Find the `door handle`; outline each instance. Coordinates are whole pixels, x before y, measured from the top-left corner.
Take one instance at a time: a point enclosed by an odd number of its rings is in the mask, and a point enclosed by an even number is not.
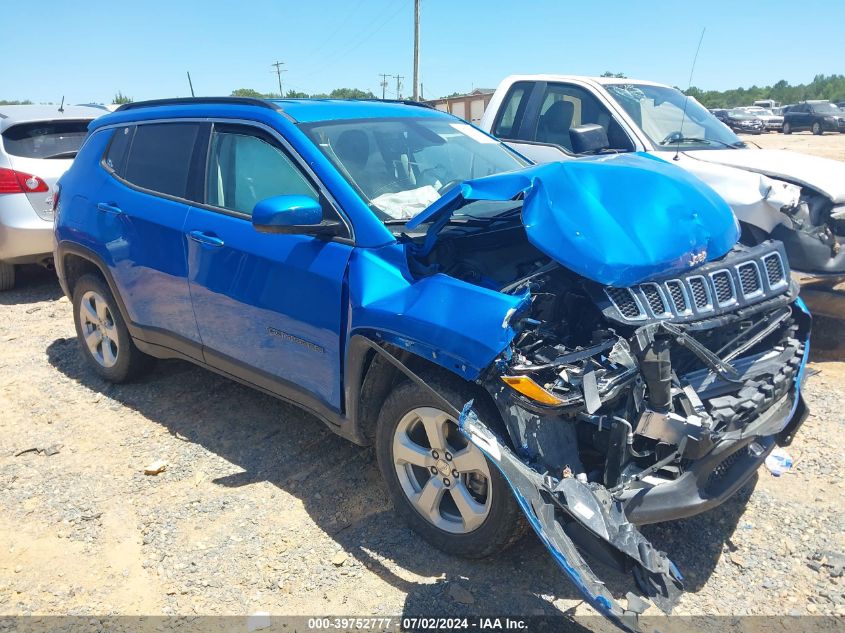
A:
[[[224,245],[224,241],[215,235],[200,231],[195,230],[188,233],[189,238],[198,243],[216,247],[221,247]]]
[[[118,215],[123,213],[122,209],[112,203],[101,202],[97,204],[97,209],[100,211],[112,214]]]

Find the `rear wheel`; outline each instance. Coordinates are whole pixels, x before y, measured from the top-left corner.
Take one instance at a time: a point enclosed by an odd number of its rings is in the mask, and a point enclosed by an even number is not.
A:
[[[154,359],[138,350],[132,341],[124,320],[109,287],[102,278],[92,275],[83,275],[75,285],[73,295],[73,309],[77,335],[82,354],[94,370],[102,377],[110,382],[121,383],[141,375],[152,367]]]
[[[822,125],[818,122],[814,122],[812,126],[812,133],[815,135],[822,135],[824,132]]]
[[[15,265],[4,262],[0,262],[0,291],[4,291],[12,289],[15,284]]]
[[[426,541],[448,553],[469,558],[481,558],[495,554],[513,544],[525,531],[521,513],[506,481],[479,449],[461,434],[454,419],[440,408],[428,392],[411,381],[397,386],[386,401],[379,416],[376,440],[378,462],[397,513]],[[472,398],[469,389],[464,389],[455,381],[430,380],[429,384],[448,400],[458,406]]]

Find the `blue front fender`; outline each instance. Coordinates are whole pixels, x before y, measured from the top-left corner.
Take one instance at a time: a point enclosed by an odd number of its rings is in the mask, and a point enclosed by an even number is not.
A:
[[[410,275],[403,244],[392,244],[376,249],[355,249],[349,264],[349,292],[351,313],[349,336],[360,334],[375,340],[385,341],[432,361],[468,380],[474,380],[509,345],[515,334],[508,318],[529,304],[527,295],[507,295],[441,274],[416,280]]]

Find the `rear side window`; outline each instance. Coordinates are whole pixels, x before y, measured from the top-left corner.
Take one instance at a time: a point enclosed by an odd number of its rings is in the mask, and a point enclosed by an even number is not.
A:
[[[206,202],[214,206],[250,215],[258,201],[280,195],[304,195],[317,200],[319,196],[316,190],[282,150],[271,139],[240,129],[215,128],[212,138],[206,182]]]
[[[115,129],[113,136],[105,157],[105,162],[106,166],[118,175],[123,177],[125,173],[126,163],[132,138],[134,131],[134,126],[128,126]]]
[[[502,105],[499,116],[492,131],[493,135],[508,139],[517,138],[518,129],[523,117],[523,113],[527,104],[530,91],[531,85],[527,83],[516,83],[511,88],[507,94]]]
[[[75,157],[81,146],[87,134],[88,120],[82,121],[47,121],[14,125],[3,132],[3,145],[8,154],[20,157],[42,159],[65,159]]]
[[[188,183],[195,143],[200,131],[200,123],[166,123],[138,125],[132,140],[123,178],[132,184],[148,190],[181,198],[187,198]]]

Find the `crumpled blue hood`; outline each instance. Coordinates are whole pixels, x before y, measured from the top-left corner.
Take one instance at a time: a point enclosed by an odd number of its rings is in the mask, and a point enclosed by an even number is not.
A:
[[[524,193],[522,219],[529,241],[539,249],[573,272],[605,285],[625,287],[656,277],[681,272],[722,256],[730,250],[739,237],[739,227],[730,207],[709,187],[685,170],[645,154],[621,154],[590,160],[577,160],[533,166],[522,170],[466,181],[448,191],[433,204],[407,223],[409,230],[431,221],[430,236],[439,231],[455,211],[473,200],[508,200]]]

